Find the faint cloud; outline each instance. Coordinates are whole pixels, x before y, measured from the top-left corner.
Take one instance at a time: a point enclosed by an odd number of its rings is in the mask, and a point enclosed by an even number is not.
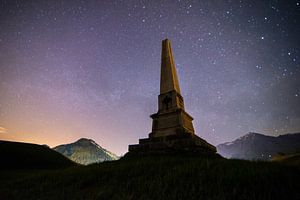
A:
[[[7,129],[3,127],[0,126],[0,134],[3,133],[7,133]]]

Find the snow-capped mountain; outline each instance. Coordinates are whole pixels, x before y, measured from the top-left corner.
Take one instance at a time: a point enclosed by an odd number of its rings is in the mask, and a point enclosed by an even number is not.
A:
[[[218,153],[227,158],[233,158],[254,160],[258,159],[263,160],[270,160],[274,156],[279,153],[283,154],[287,154],[300,152],[300,133],[289,134],[283,135],[277,136],[279,137],[268,136],[261,134],[251,132],[231,142],[224,143],[217,146]]]
[[[103,148],[94,141],[90,139],[82,138],[77,141],[73,143],[60,145],[56,147],[52,148],[55,150],[60,153],[64,155],[75,162],[86,165],[94,163],[97,163],[105,161],[115,160],[119,159],[119,157],[113,153]]]

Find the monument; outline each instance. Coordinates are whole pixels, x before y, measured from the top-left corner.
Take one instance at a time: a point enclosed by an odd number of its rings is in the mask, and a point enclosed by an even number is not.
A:
[[[158,112],[149,116],[153,119],[152,128],[152,132],[150,133],[148,138],[139,139],[139,144],[129,145],[129,153],[155,153],[174,152],[189,151],[194,152],[215,153],[217,148],[210,144],[203,139],[196,135],[194,129],[192,121],[194,119],[185,111],[183,98],[181,95],[178,79],[173,57],[170,40],[166,39],[162,41],[161,67],[160,88],[160,94],[158,97]]]

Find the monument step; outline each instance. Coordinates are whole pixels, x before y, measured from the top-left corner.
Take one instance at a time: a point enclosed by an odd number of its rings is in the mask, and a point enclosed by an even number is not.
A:
[[[148,138],[140,139],[140,143],[138,144],[133,145],[129,145],[129,151],[157,151],[162,150],[164,151],[168,149],[175,149],[179,150],[180,149],[184,150],[195,149],[206,149],[210,152],[216,152],[216,148],[208,143],[207,142],[196,135],[192,135],[188,136],[180,136],[174,137],[173,135],[172,137],[166,136],[167,137]]]

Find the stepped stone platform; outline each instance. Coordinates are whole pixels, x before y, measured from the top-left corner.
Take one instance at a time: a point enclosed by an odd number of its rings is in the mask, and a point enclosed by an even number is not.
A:
[[[205,140],[194,134],[193,135],[188,133],[185,134],[169,135],[168,136],[158,137],[139,139],[139,144],[129,145],[129,152],[140,153],[150,152],[155,153],[160,152],[164,152],[166,153],[172,151],[182,152],[187,151],[198,152],[215,153],[217,148],[205,141]]]

